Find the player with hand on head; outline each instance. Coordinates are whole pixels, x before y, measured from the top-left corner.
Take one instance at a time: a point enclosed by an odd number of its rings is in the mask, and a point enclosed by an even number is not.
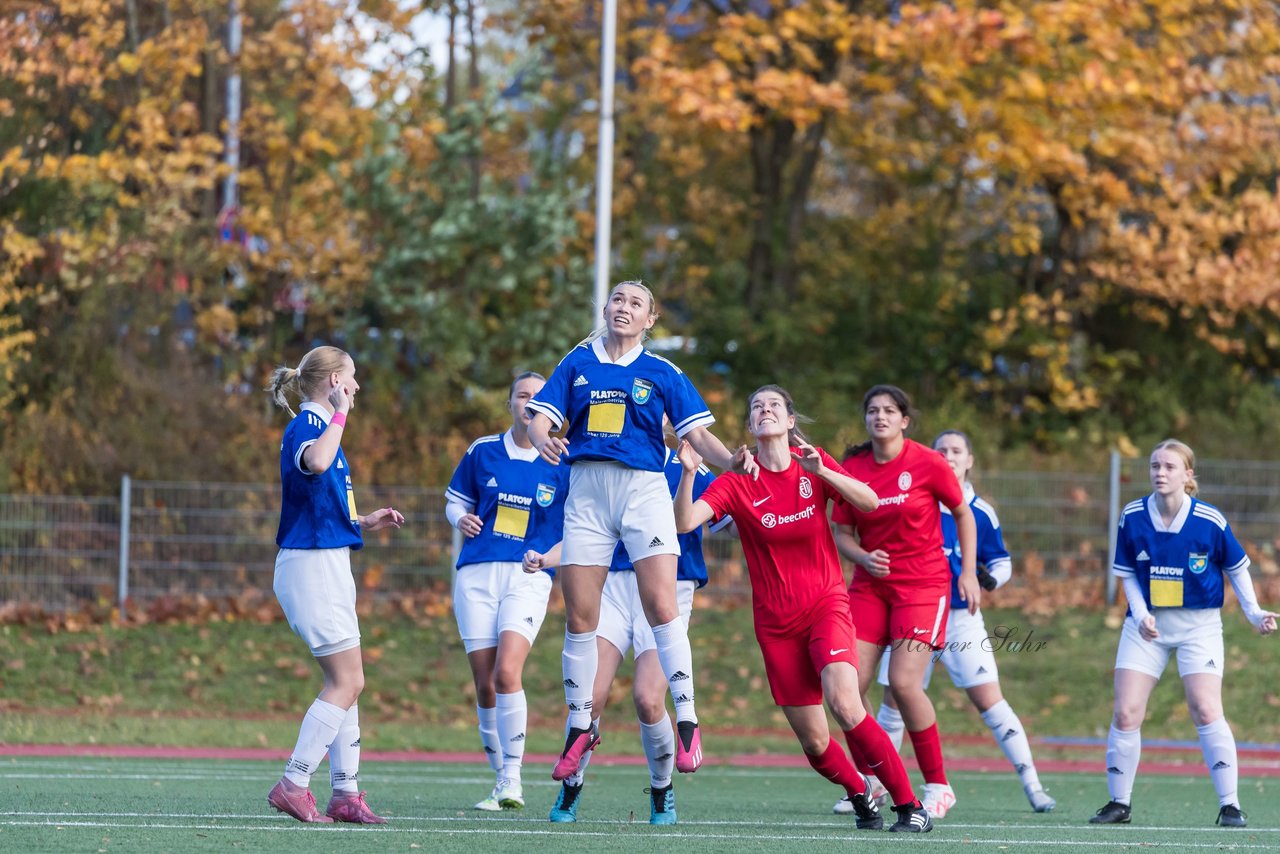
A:
[[[1110,800],[1089,821],[1094,824],[1130,823],[1131,797],[1141,752],[1141,727],[1149,698],[1172,655],[1176,657],[1190,716],[1197,729],[1204,759],[1219,799],[1218,825],[1244,828],[1248,824],[1239,803],[1237,750],[1233,733],[1225,718],[1221,696],[1225,654],[1220,610],[1224,601],[1224,574],[1231,583],[1246,618],[1262,636],[1275,632],[1277,615],[1260,607],[1249,571],[1250,562],[1220,510],[1198,499],[1194,454],[1186,444],[1169,438],[1155,445],[1149,464],[1152,494],[1127,504],[1121,516],[1112,572],[1121,579],[1129,605],[1116,656],[1114,713],[1107,741],[1106,762]]]
[[[868,707],[867,693],[885,646],[894,645],[889,667],[890,688],[900,709],[925,781],[922,801],[932,817],[940,820],[955,803],[955,794],[947,780],[934,707],[921,686],[935,651],[944,647],[952,581],[952,569],[942,550],[940,506],[951,509],[963,563],[956,584],[962,604],[973,614],[981,602],[976,570],[976,529],[972,513],[954,474],[937,452],[905,437],[913,419],[910,398],[893,385],[877,385],[868,391],[863,399],[864,423],[871,440],[847,452],[843,467],[851,476],[865,482],[879,497],[878,506],[869,511],[850,504],[838,505],[833,512],[839,552],[856,564],[849,590],[849,603],[858,637],[860,690]],[[860,764],[860,771],[871,776],[875,772]]]
[[[445,493],[447,518],[465,537],[457,562],[453,588],[454,612],[473,676],[481,741],[496,780],[492,792],[474,806],[476,810],[493,811],[523,808],[522,768],[529,710],[522,682],[523,668],[544,619],[559,551],[568,471],[543,459],[528,439],[528,401],[542,389],[546,380],[537,372],[520,373],[510,385],[507,405],[512,425],[506,432],[477,438],[462,458]]]
[[[568,715],[566,744],[553,770],[553,779],[564,781],[577,771],[583,756],[599,739],[591,720],[592,694],[598,663],[596,637],[603,588],[617,543],[622,542],[633,561],[641,604],[654,634],[657,656],[674,700],[677,722],[676,768],[683,773],[695,772],[703,758],[695,704],[692,656],[686,628],[677,604],[676,579],[679,548],[663,466],[667,451],[663,429],[664,416],[670,419],[677,437],[688,441],[716,467],[751,473],[757,466],[745,446],[732,453],[707,429],[715,420],[688,377],[668,360],[645,349],[642,339],[657,320],[652,292],[639,281],[616,284],[603,310],[604,327],[567,353],[528,408],[534,414],[528,434],[546,461],[557,464],[566,453],[571,475],[565,513],[561,582],[566,611],[566,631],[562,665]],[[550,433],[565,428],[563,439]]]
[[[362,532],[402,527],[404,515],[389,506],[364,516],[357,513],[350,467],[340,442],[359,387],[352,358],[337,347],[321,346],[307,353],[296,368],[276,368],[267,389],[273,401],[294,416],[285,431],[280,454],[282,505],[273,590],[292,629],[306,642],[323,673],[323,688],[306,713],[284,775],[269,792],[267,803],[303,822],[386,823],[369,808],[358,786],[360,730],[357,700],[365,686],[350,553],[363,547]],[[327,752],[333,793],[324,815],[318,813],[309,780]],[[286,391],[303,400],[296,416],[285,398]]]
[[[824,701],[839,725],[855,760],[876,770],[891,793],[898,818],[892,832],[928,832],[933,827],[929,816],[914,794],[902,760],[876,721],[866,713],[859,685],[857,643],[838,555],[827,517],[828,502],[849,503],[867,512],[876,506],[877,496],[867,485],[851,477],[826,453],[810,444],[796,425],[797,415],[790,395],[777,385],[766,385],[755,391],[748,400],[748,429],[757,440],[756,458],[761,468],[757,480],[734,473],[721,474],[696,501],[691,492],[700,457],[688,443],[682,443],[678,452],[685,471],[675,500],[678,530],[690,531],[709,521],[732,515],[740,537],[752,588],[754,625],[772,695],[793,729],[812,768],[844,789],[854,804],[858,829],[879,829],[884,823],[875,805],[868,800],[869,783],[856,769],[843,749],[830,738]]]
[[[947,623],[945,647],[934,657],[942,662],[955,686],[965,691],[1021,780],[1026,796],[1035,812],[1052,812],[1057,802],[1045,792],[1039,780],[1024,727],[1002,693],[995,658],[980,609],[971,614],[959,592],[957,583],[963,568],[955,520],[947,507],[940,504],[943,550],[950,562],[952,573],[950,609]],[[932,447],[944,457],[960,483],[975,521],[977,532],[977,570],[980,587],[989,592],[999,588],[1011,578],[1013,564],[1004,543],[995,508],[977,495],[969,479],[975,462],[968,436],[960,430],[947,430],[936,436]],[[876,719],[898,748],[906,728],[891,691],[886,691]],[[891,649],[882,657],[878,681],[887,688],[889,663],[893,654]],[[853,810],[847,799],[837,803],[833,811],[840,813]],[[923,687],[927,690],[934,667],[925,669]]]

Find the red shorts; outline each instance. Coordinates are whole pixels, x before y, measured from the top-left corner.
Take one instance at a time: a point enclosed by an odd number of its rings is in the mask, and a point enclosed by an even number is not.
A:
[[[883,647],[897,640],[925,643],[935,649],[941,649],[945,642],[945,632],[949,610],[950,590],[949,581],[940,586],[923,587],[909,584],[888,584],[864,577],[858,574],[849,588],[849,605],[858,638]]]
[[[856,635],[845,602],[834,598],[830,607],[816,612],[814,620],[806,631],[789,637],[759,639],[767,677],[775,704],[781,706],[809,706],[822,704],[823,696],[820,673],[827,665],[837,661],[849,663],[856,669],[858,665]]]

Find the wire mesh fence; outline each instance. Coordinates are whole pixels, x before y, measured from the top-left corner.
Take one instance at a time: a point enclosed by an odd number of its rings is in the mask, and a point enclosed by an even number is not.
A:
[[[164,596],[202,594],[210,598],[236,596],[248,589],[271,590],[280,497],[279,484],[249,484],[127,481],[120,496],[95,497],[0,495],[0,602],[26,603],[53,609],[73,608],[88,602],[115,602],[125,593],[136,603]],[[975,484],[980,494],[996,505],[1017,572],[1033,577],[1075,580],[1082,584],[1106,585],[1113,510],[1149,492],[1146,461],[1116,459],[1116,471],[1044,472],[985,472]],[[387,486],[362,489],[356,495],[363,509],[391,505],[405,513],[405,527],[366,536],[366,546],[352,562],[366,596],[393,597],[451,577],[454,531],[444,517],[442,488]],[[1275,557],[1280,516],[1280,462],[1202,460],[1196,470],[1203,498],[1222,509],[1261,573],[1280,573]],[[709,594],[742,595],[748,590],[745,569],[736,539],[708,537],[705,548],[712,579]]]

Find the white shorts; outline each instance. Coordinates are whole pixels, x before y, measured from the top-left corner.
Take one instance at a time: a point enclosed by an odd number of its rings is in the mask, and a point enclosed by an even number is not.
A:
[[[624,544],[633,563],[658,554],[680,555],[670,491],[664,474],[628,468],[620,464],[605,462],[578,462],[571,467],[569,488],[564,514],[562,565],[595,566],[610,567],[618,541]]]
[[[280,549],[275,564],[273,590],[290,626],[307,644],[314,656],[320,658],[360,646],[360,633],[355,609],[356,588],[351,569],[349,547],[332,549]]]
[[[597,636],[611,643],[624,656],[629,649],[633,651],[633,660],[648,650],[656,649],[656,641],[643,609],[635,571],[617,571],[608,573],[602,594]],[[689,580],[677,580],[676,585],[677,605],[685,626],[689,625],[697,582]]]
[[[992,640],[988,634],[981,611],[971,615],[966,608],[950,609],[945,636],[946,640],[942,649],[934,653],[933,663],[941,662],[947,670],[953,684],[958,688],[967,689],[998,681],[998,673]],[[888,667],[893,646],[891,643],[882,656],[877,681],[884,686],[889,686]],[[929,665],[924,672],[922,683],[924,689],[929,688],[934,667]]]
[[[1220,612],[1216,609],[1179,609],[1157,609],[1155,613],[1159,637],[1154,641],[1146,641],[1140,635],[1136,621],[1130,616],[1125,619],[1117,652],[1116,668],[1137,671],[1159,679],[1167,665],[1171,653],[1175,653],[1180,677],[1185,677],[1192,674],[1207,673],[1221,677],[1224,672],[1224,645]]]
[[[552,580],[547,572],[525,573],[517,562],[483,562],[463,566],[455,572],[453,591],[453,608],[466,653],[496,647],[501,632],[510,631],[518,633],[533,643],[545,618]]]

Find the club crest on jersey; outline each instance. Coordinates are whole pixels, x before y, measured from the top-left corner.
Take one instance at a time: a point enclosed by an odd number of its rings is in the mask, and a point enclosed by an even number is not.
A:
[[[799,480],[799,493],[802,498],[807,499],[812,497],[813,491],[811,481],[806,477],[802,476]]]
[[[535,495],[538,505],[545,508],[550,506],[554,500],[556,491],[555,487],[540,483],[537,487]]]
[[[912,477],[910,472],[903,471],[899,476],[897,483],[900,490],[908,490],[912,483]]]
[[[639,405],[647,404],[652,394],[653,385],[650,381],[639,378],[634,378],[631,393],[632,400]]]
[[[1207,557],[1207,553],[1192,553],[1188,555],[1188,569],[1194,574],[1198,574],[1203,573],[1206,569],[1208,564]]]

